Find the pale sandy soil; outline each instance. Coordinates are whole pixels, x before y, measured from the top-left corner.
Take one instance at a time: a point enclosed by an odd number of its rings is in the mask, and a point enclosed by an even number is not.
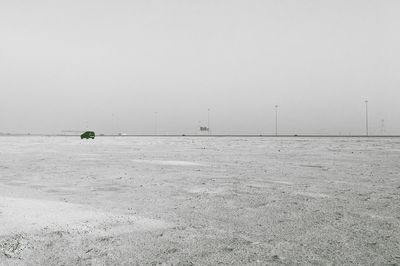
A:
[[[124,138],[101,137],[86,141],[69,137],[0,137],[0,265],[266,265],[400,265],[400,139],[290,138]]]

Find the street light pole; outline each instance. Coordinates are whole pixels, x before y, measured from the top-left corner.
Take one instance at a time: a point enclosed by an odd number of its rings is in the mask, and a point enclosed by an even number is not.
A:
[[[112,131],[111,135],[115,135],[115,120],[114,113],[112,113]]]
[[[158,114],[159,113],[155,112],[155,135],[158,135]]]
[[[208,132],[210,136],[211,135],[210,122],[210,110],[208,107],[208,126],[207,124],[208,128]]]
[[[369,126],[368,111],[368,100],[365,101],[366,109],[366,136],[369,136]]]
[[[278,136],[278,105],[275,105],[275,136]]]

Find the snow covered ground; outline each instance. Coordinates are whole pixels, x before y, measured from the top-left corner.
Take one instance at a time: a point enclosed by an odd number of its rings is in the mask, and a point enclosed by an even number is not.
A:
[[[0,265],[214,265],[218,264],[237,265],[325,264],[392,265],[400,264],[400,138],[279,138],[99,137],[94,140],[82,140],[76,137],[0,137]]]

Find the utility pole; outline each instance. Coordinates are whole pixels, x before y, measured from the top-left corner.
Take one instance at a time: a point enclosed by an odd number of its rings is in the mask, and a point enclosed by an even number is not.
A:
[[[275,136],[278,136],[278,105],[275,105]]]
[[[368,114],[368,100],[365,100],[366,110],[366,136],[369,136],[369,126],[368,121],[369,123]]]

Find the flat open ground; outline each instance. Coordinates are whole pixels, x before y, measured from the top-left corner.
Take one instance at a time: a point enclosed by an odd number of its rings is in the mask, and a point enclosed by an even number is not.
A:
[[[400,138],[192,138],[100,137],[93,140],[83,140],[73,137],[0,137],[0,265],[214,265],[218,264],[237,265],[349,264],[368,265],[400,265]]]

